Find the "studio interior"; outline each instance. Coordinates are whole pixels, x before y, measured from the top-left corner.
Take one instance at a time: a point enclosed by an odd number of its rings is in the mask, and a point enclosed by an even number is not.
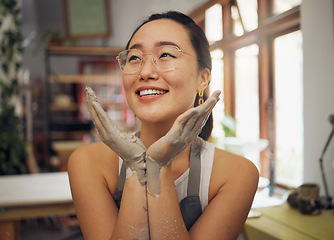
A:
[[[245,157],[254,163],[260,174],[259,183],[250,212],[238,240],[301,239],[334,240],[334,212],[333,208],[334,182],[334,59],[334,0],[143,0],[5,0],[0,2],[0,218],[0,239],[20,240],[45,239],[51,240],[83,239],[73,203],[67,171],[68,160],[73,151],[83,145],[101,140],[89,114],[84,88],[88,86],[94,89],[99,103],[122,132],[136,132],[141,124],[128,106],[122,82],[122,75],[116,56],[124,49],[131,34],[141,22],[153,13],[160,13],[172,10],[181,12],[191,17],[205,33],[209,42],[212,61],[211,81],[206,91],[207,95],[219,89],[222,93],[220,100],[213,110],[213,130],[209,140],[217,147]]]

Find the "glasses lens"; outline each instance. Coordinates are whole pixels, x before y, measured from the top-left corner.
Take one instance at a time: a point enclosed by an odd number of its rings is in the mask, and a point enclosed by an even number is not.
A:
[[[146,55],[152,55],[153,62],[157,69],[163,71],[169,71],[175,69],[178,63],[180,52],[178,48],[173,46],[162,46],[154,49],[152,54],[147,53]],[[119,54],[117,58],[121,69],[124,73],[134,73],[138,71],[141,66],[143,57],[144,54],[139,50],[135,49],[130,49],[123,51]]]
[[[156,66],[159,70],[166,71],[172,70],[175,69],[178,63],[179,56],[180,52],[179,52],[178,48],[171,46],[160,46],[162,47],[158,47],[155,49],[154,58],[154,62]]]
[[[143,53],[140,51],[136,49],[131,49],[123,51],[118,55],[118,60],[121,70],[125,73],[133,73],[137,71],[140,67],[141,66],[142,58]]]

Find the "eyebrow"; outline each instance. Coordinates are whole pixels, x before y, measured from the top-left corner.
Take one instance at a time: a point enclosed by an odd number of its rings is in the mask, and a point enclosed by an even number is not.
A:
[[[169,41],[161,41],[154,44],[155,47],[170,45],[175,46],[179,48],[180,48],[176,43]],[[143,45],[141,44],[136,44],[132,45],[129,49],[138,49],[143,48]]]

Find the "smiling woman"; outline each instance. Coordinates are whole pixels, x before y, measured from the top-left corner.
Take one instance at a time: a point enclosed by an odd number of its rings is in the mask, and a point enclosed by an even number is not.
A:
[[[178,12],[170,12],[162,14],[154,14],[135,30],[128,43],[126,49],[118,55],[124,88],[129,106],[141,121],[140,133],[132,134],[120,132],[97,101],[93,89],[86,88],[89,111],[103,142],[86,145],[76,150],[70,158],[68,168],[73,199],[82,231],[86,239],[235,239],[241,230],[250,209],[257,185],[259,175],[255,166],[247,159],[214,147],[212,143],[206,141],[211,131],[210,127],[211,111],[219,100],[220,91],[216,91],[207,99],[201,94],[208,86],[211,73],[211,60],[208,42],[202,30],[187,16]],[[233,207],[237,200],[238,208]]]

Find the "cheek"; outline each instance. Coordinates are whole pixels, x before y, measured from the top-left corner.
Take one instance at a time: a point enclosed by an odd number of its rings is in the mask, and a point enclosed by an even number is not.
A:
[[[170,91],[173,96],[175,102],[182,103],[186,105],[191,107],[193,104],[196,97],[197,91],[197,76],[198,75],[193,72],[188,71],[188,72],[184,69],[178,69],[178,71],[168,72],[170,73],[165,73],[163,76],[166,81],[168,81],[168,83],[170,87]]]
[[[124,89],[125,89],[129,88],[129,84],[131,79],[130,80],[129,76],[123,74],[122,77],[122,82]]]
[[[132,89],[133,84],[135,83],[135,79],[136,79],[134,75],[122,75],[122,82],[124,90],[127,96],[128,95],[129,95]]]
[[[192,90],[196,91],[196,89],[198,78],[197,70],[192,68],[184,68],[180,67],[170,72],[166,72],[161,75],[161,77],[167,81],[169,85],[174,87],[177,88],[182,88],[186,87],[190,90]]]
[[[122,82],[125,94],[129,107],[133,110],[132,105],[131,107],[132,103],[133,94],[131,94],[133,90],[132,87],[132,86],[134,82],[134,78],[130,76],[124,75],[122,77]]]

